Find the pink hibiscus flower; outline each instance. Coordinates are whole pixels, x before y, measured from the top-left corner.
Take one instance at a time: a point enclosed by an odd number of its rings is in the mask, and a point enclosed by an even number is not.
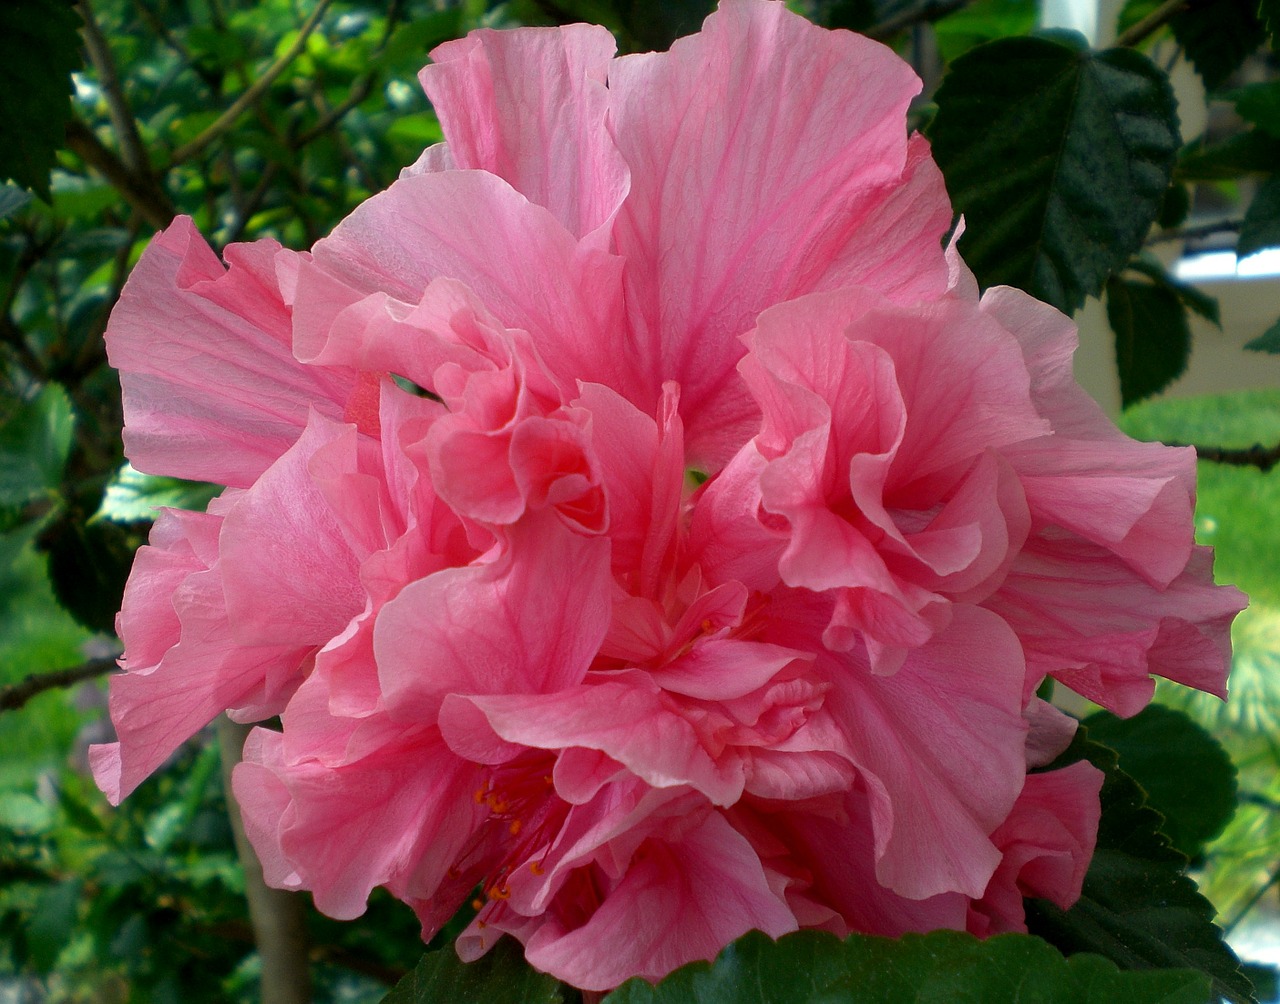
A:
[[[253,731],[234,777],[247,828],[273,885],[311,891],[320,910],[354,918],[379,884],[412,905],[428,938],[474,896],[477,911],[457,950],[470,960],[510,933],[534,965],[588,991],[711,957],[745,931],[1022,930],[1022,895],[1073,902],[1093,848],[1101,775],[1087,764],[1034,775],[1070,742],[1075,723],[1033,696],[1047,674],[1126,715],[1147,702],[1153,672],[1222,695],[1237,592],[1212,586],[1208,554],[1191,543],[1192,455],[1124,439],[1070,380],[1074,330],[1057,312],[1009,289],[979,295],[961,261],[939,245],[952,213],[926,143],[903,128],[918,81],[888,49],[848,33],[823,31],[765,0],[732,0],[668,53],[615,58],[612,37],[594,26],[477,33],[437,49],[422,77],[448,138],[304,255],[265,242],[226,249],[227,271],[183,220],[151,243],[112,317],[107,346],[124,384],[127,452],[138,469],[227,484],[206,514],[164,512],[136,563],[118,623],[127,651],[110,700],[120,741],[93,750],[98,784],[118,801],[217,713],[284,724]]]

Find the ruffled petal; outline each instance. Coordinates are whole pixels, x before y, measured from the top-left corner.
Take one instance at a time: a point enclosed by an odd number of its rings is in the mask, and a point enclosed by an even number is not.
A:
[[[486,171],[504,179],[532,202],[547,208],[577,238],[595,235],[591,243],[608,249],[610,225],[628,189],[629,172],[605,126],[609,95],[604,81],[617,44],[605,27],[577,24],[558,28],[505,31],[481,30],[432,50],[433,63],[422,70],[419,78],[441,121],[453,167]]]
[[[124,396],[126,453],[139,471],[242,487],[248,486],[298,438],[312,409],[340,421],[355,382],[351,373],[298,365],[290,349],[291,319],[277,282],[275,258],[280,246],[269,241],[228,247],[225,253],[230,269],[226,270],[186,217],[180,217],[152,241],[131,274],[105,333],[108,357],[120,373]]]

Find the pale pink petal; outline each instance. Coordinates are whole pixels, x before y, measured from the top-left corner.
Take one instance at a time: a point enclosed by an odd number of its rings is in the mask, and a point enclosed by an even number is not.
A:
[[[495,736],[507,744],[553,750],[578,747],[600,751],[657,789],[692,785],[715,804],[730,805],[740,797],[746,781],[746,759],[733,752],[713,757],[703,744],[693,723],[665,705],[661,690],[642,673],[630,673],[625,680],[618,679],[543,696],[446,697],[440,716],[441,728],[452,749],[464,758],[486,760],[510,756],[510,746],[495,746]]]
[[[531,201],[546,208],[574,235],[582,238],[597,230],[600,247],[608,248],[608,228],[627,190],[629,173],[606,128],[608,96],[604,80],[617,43],[605,28],[579,23],[560,28],[507,31],[482,30],[435,48],[419,78],[441,121],[455,168],[483,170],[501,177]]]
[[[374,631],[374,646],[387,707],[403,704],[412,717],[432,720],[446,694],[549,693],[580,682],[603,638],[608,624],[608,541],[574,534],[551,515],[513,529],[506,551],[487,563],[441,571],[409,585],[384,607]]]
[[[243,761],[234,770],[234,785],[250,837],[263,860],[268,879],[281,886],[311,889],[318,909],[341,920],[361,915],[371,889],[413,875],[427,892],[440,883],[476,825],[481,812],[472,796],[479,779],[477,768],[452,756],[434,730],[396,731],[391,742],[343,765],[327,766],[313,760],[285,761],[280,734],[257,728],[246,743]]]
[[[500,178],[476,170],[425,174],[403,179],[361,205],[313,249],[315,264],[358,292],[383,294],[407,304],[417,303],[433,278],[450,277],[466,285],[505,327],[526,330],[567,393],[578,380],[594,380],[622,389],[645,410],[652,410],[659,388],[640,387],[632,376],[633,350],[622,313],[621,259],[579,243],[547,210],[530,203]]]
[[[1022,716],[1024,663],[1016,635],[997,618],[977,608],[957,604],[951,624],[923,647],[912,651],[895,675],[875,677],[850,654],[836,665],[826,704],[835,718],[845,724],[853,759],[867,783],[875,841],[876,873],[881,884],[903,896],[916,900],[951,891],[980,896],[1000,858],[988,837],[1010,809],[1023,783],[1026,724]]]
[[[1196,547],[1185,572],[1163,590],[1153,586],[1113,553],[1092,543],[1060,533],[1034,534],[1019,556],[1001,589],[983,604],[998,613],[1018,633],[1027,654],[1030,687],[1049,673],[1082,695],[1122,715],[1133,715],[1149,701],[1154,688],[1153,673],[1225,698],[1230,657],[1229,626],[1247,599],[1234,588],[1213,585],[1211,551]]]
[[[173,606],[181,622],[181,641],[167,651],[156,666],[134,668],[110,681],[110,711],[120,742],[97,747],[93,759],[95,779],[114,804],[126,796],[188,739],[228,708],[249,704],[274,703],[277,711],[288,695],[280,689],[297,674],[310,651],[305,647],[276,644],[243,646],[236,643],[227,615],[220,574],[216,568],[189,574],[174,595]]]
[[[342,467],[353,475],[357,468],[355,428],[314,417],[301,437],[228,511],[220,538],[221,566],[227,609],[234,636],[241,644],[323,645],[333,637],[365,606],[365,595],[358,575],[361,555],[354,552],[309,466],[326,450],[335,447],[342,449]],[[377,514],[377,498],[363,500]],[[358,496],[348,501],[359,506]]]
[[[919,152],[909,160],[903,112],[920,83],[888,49],[851,33],[822,31],[777,4],[752,1],[725,5],[707,20],[701,34],[676,41],[669,52],[622,57],[613,64],[609,77],[613,135],[632,172],[631,189],[615,228],[619,252],[627,258],[627,279],[644,366],[653,388],[666,378],[680,381],[691,455],[719,468],[749,433],[755,410],[732,376],[742,350],[738,340],[765,307],[817,289],[868,282],[911,298],[944,290],[948,274],[938,244],[951,218],[940,176]]]
[[[526,957],[533,966],[585,990],[607,991],[635,974],[656,981],[686,962],[711,959],[730,941],[754,928],[776,938],[796,928],[796,919],[787,906],[771,889],[759,860],[748,843],[714,812],[670,842],[654,838],[640,847],[621,881],[613,887],[585,924],[572,929],[552,921],[544,922],[526,942]]]
[[[340,420],[354,383],[350,373],[299,366],[290,352],[291,320],[276,283],[274,257],[280,247],[272,242],[228,247],[229,272],[199,236],[189,218],[181,217],[153,240],[134,269],[108,325],[106,341],[110,363],[119,370],[124,393],[126,453],[135,467],[145,472],[246,487],[299,437],[312,408]]]

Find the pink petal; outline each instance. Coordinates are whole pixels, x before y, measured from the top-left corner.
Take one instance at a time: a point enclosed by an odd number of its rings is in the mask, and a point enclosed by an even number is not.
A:
[[[495,736],[510,745],[554,750],[576,747],[599,750],[656,789],[692,785],[715,804],[731,805],[741,796],[746,780],[746,759],[734,753],[714,758],[703,745],[692,723],[666,706],[660,689],[640,673],[631,673],[627,679],[582,686],[562,693],[539,696],[446,697],[441,713],[441,728],[451,747],[462,757],[486,760],[510,755],[506,748],[493,745]]]
[[[1003,858],[983,896],[971,905],[967,929],[981,936],[1011,931],[1026,932],[1023,897],[1048,899],[1065,911],[1078,900],[1093,852],[1101,813],[1099,795],[1104,778],[1103,773],[1083,760],[1060,770],[1028,775],[1025,786],[1009,816],[992,835],[993,842],[1002,850]]]
[[[585,923],[573,929],[553,922],[544,922],[526,943],[526,957],[532,965],[584,990],[607,991],[635,974],[656,981],[686,962],[711,959],[728,943],[754,927],[776,938],[796,928],[794,915],[770,887],[759,860],[747,842],[721,817],[713,813],[669,843],[655,837],[642,846],[619,882]]]
[[[484,170],[501,177],[531,201],[546,208],[577,238],[598,232],[599,247],[608,247],[608,228],[628,188],[629,173],[606,128],[608,97],[604,78],[617,45],[606,28],[576,23],[562,28],[507,31],[482,30],[432,50],[433,63],[422,70],[420,80],[440,118],[454,168]]]
[[[357,441],[355,429],[314,416],[301,437],[228,511],[220,540],[221,564],[228,613],[235,637],[243,644],[323,645],[333,637],[365,606],[365,595],[359,577],[359,555],[355,554],[309,466],[329,452],[329,462],[336,460],[348,473],[355,474]],[[372,505],[376,519],[377,501],[349,493],[343,501],[352,506]],[[332,455],[333,448],[341,449],[341,459]]]
[[[892,676],[872,676],[849,655],[836,670],[826,704],[838,721],[845,723],[854,762],[864,777],[870,799],[878,881],[900,895],[916,900],[951,891],[980,896],[1000,858],[987,836],[1005,818],[1023,784],[1026,724],[1022,716],[1024,664],[1017,638],[1005,623],[977,608],[957,604],[951,623],[925,646],[912,651]]]
[[[446,694],[546,694],[578,683],[602,642],[608,622],[608,544],[604,539],[583,537],[570,531],[551,515],[513,527],[506,551],[487,563],[441,571],[408,585],[384,607],[374,631],[374,647],[387,706],[405,705],[405,713],[419,720],[432,720]]]
[[[339,420],[353,385],[349,373],[299,366],[290,353],[290,318],[276,282],[274,260],[280,246],[270,241],[227,247],[228,272],[199,236],[189,218],[181,217],[154,239],[131,274],[105,335],[110,362],[119,370],[124,393],[126,453],[139,471],[246,487],[299,437],[311,408]]]
[[[363,913],[371,888],[385,884],[413,884],[416,896],[428,895],[440,884],[478,822],[481,811],[472,796],[478,782],[478,770],[450,755],[434,730],[395,730],[385,745],[335,767],[312,760],[285,761],[280,734],[257,728],[246,743],[243,762],[234,769],[234,786],[251,840],[262,859],[269,883],[312,891],[318,910],[339,919],[351,919]]]
[[[187,740],[225,710],[248,704],[283,704],[283,690],[296,675],[308,653],[308,648],[278,644],[242,646],[235,641],[227,615],[220,575],[216,568],[188,575],[172,601],[182,626],[181,641],[165,653],[157,665],[131,670],[111,680],[110,711],[120,742],[94,748],[93,761],[95,779],[114,804],[129,794]]]
[[[1028,659],[1029,687],[1050,673],[1084,696],[1122,715],[1133,715],[1149,701],[1154,688],[1151,673],[1224,697],[1230,660],[1229,625],[1247,599],[1232,587],[1213,585],[1211,550],[1196,547],[1184,573],[1166,588],[1157,589],[1109,550],[1059,532],[1032,536],[999,591],[984,603],[1010,624],[1022,640]]]
[[[722,6],[698,35],[676,41],[669,52],[622,57],[609,70],[614,138],[632,171],[632,187],[615,228],[618,251],[627,258],[627,279],[639,330],[638,348],[652,387],[667,379],[679,380],[692,457],[719,468],[750,432],[755,410],[732,376],[742,352],[738,339],[765,307],[814,290],[871,281],[910,297],[942,292],[948,275],[938,244],[951,216],[937,170],[922,162],[923,146],[909,162],[903,115],[920,82],[888,49],[849,33],[822,31],[775,3],[744,2]]]
[[[426,174],[405,178],[361,205],[313,249],[316,265],[362,294],[381,293],[410,305],[418,302],[431,280],[445,276],[460,281],[507,327],[527,331],[567,393],[578,380],[594,380],[625,390],[630,398],[648,410],[656,398],[641,400],[631,367],[632,350],[622,315],[621,259],[579,243],[545,208],[532,204],[498,177],[475,170]]]

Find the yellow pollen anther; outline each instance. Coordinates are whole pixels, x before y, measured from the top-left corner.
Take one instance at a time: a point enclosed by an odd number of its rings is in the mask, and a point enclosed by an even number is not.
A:
[[[539,862],[535,861],[530,863],[530,871],[535,875],[540,875],[544,874],[545,870],[544,866]]]
[[[483,901],[477,897],[472,900],[471,905],[473,909],[477,910],[481,909],[484,905]]]
[[[481,787],[474,792],[474,801],[478,804],[483,804],[486,800],[487,796],[487,792],[485,788]]]
[[[522,827],[522,820],[516,819],[511,822],[508,828],[511,835],[517,835]]]
[[[486,928],[487,924],[482,920],[477,920],[477,927],[482,930]]]
[[[707,618],[701,622],[701,630],[705,633],[709,633],[714,629],[714,625],[711,619]]]
[[[506,884],[492,887],[486,892],[490,899],[504,901],[510,898],[510,890]]]

